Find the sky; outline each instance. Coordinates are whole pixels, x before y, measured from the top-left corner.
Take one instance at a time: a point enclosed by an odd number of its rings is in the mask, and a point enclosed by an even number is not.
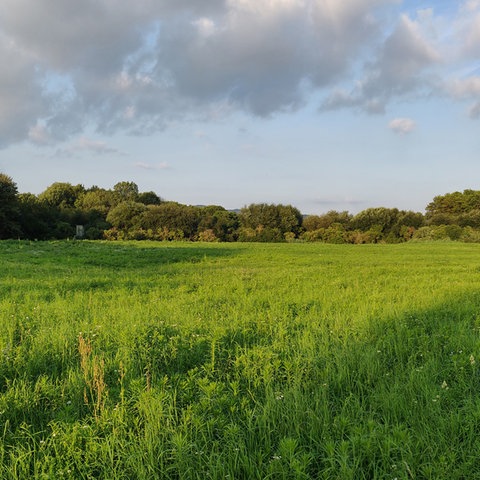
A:
[[[320,214],[332,210],[357,212],[373,206],[423,211],[434,196],[459,190],[480,188],[480,0],[134,0],[1,0],[0,13],[0,171],[12,177],[20,192],[40,193],[55,181],[111,188],[119,181],[134,181],[141,191],[153,191],[165,199],[193,205],[221,205],[230,210],[258,202],[292,204],[306,214]]]

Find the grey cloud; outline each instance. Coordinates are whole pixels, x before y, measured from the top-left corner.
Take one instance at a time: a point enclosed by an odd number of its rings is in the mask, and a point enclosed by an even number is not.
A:
[[[343,90],[336,90],[327,97],[322,106],[325,110],[346,107],[357,107],[369,113],[384,113],[386,104],[394,97],[417,93],[427,87],[430,91],[436,87],[437,80],[434,76],[427,73],[429,68],[441,62],[441,56],[422,34],[421,30],[418,24],[407,17],[402,16],[396,28],[386,40],[381,48],[375,61],[367,63],[364,76],[350,92]]]
[[[20,141],[27,137],[30,129],[35,125],[36,119],[45,110],[45,100],[41,93],[40,79],[38,73],[29,58],[14,43],[0,36],[0,58],[2,62],[2,68],[0,76],[0,147],[14,141]]]
[[[164,28],[159,39],[159,58],[157,75],[171,78],[181,94],[196,100],[226,97],[233,103],[260,116],[266,116],[274,112],[299,108],[304,102],[305,92],[312,88],[325,86],[337,78],[348,69],[350,60],[359,52],[359,46],[373,37],[378,28],[371,14],[373,8],[379,4],[389,2],[350,0],[342,2],[325,2],[285,0],[265,1],[242,0],[237,2],[227,2],[230,7],[224,14],[210,18],[204,17],[183,25],[183,29],[174,23]]]
[[[469,116],[473,119],[475,119],[480,118],[480,102],[476,102],[470,107],[469,112]]]
[[[0,54],[4,67],[0,75],[0,146],[27,139],[40,144],[47,144],[81,134],[88,125],[107,135],[120,130],[133,134],[146,134],[167,128],[171,122],[192,118],[209,120],[239,109],[264,117],[302,107],[312,93],[335,89],[326,99],[323,108],[358,108],[371,112],[381,112],[392,98],[432,88],[433,82],[426,72],[439,61],[437,51],[423,33],[420,23],[403,16],[391,35],[384,39],[385,19],[382,13],[399,2],[392,0],[138,0],[131,2],[119,0],[3,0],[0,4]]]
[[[373,20],[373,9],[392,0],[347,0],[343,1],[291,0],[141,0],[126,3],[122,0],[3,0],[0,5],[0,31],[22,51],[27,53],[30,69],[44,77],[43,89],[33,84],[29,112],[23,120],[24,138],[41,121],[49,138],[62,140],[82,131],[86,124],[95,124],[100,131],[108,134],[122,128],[134,134],[146,133],[165,128],[169,123],[183,116],[204,116],[221,104],[249,111],[256,115],[267,116],[278,111],[296,109],[303,105],[306,93],[312,88],[326,85],[348,69],[350,59],[357,53],[362,42],[372,38],[378,27]],[[12,94],[15,104],[25,88]],[[5,138],[14,141],[18,138],[6,131]],[[32,82],[33,75],[24,78]]]

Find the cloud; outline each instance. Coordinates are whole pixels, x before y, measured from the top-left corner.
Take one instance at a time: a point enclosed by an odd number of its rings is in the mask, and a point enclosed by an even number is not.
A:
[[[88,151],[93,152],[100,155],[112,153],[120,153],[117,149],[109,147],[105,142],[92,140],[86,137],[81,137],[74,146],[77,150]]]
[[[425,37],[420,23],[412,20],[407,15],[402,15],[394,30],[386,39],[378,52],[377,57],[374,61],[366,63],[364,77],[358,81],[352,90],[334,90],[326,99],[321,108],[327,110],[345,107],[357,107],[369,113],[384,113],[385,107],[391,99],[419,93],[425,88],[432,89],[436,83],[434,78],[430,77],[426,72],[441,61],[441,56],[432,43]]]
[[[76,140],[71,142],[65,147],[57,149],[55,153],[55,157],[62,157],[71,158],[86,152],[90,154],[101,155],[113,154],[118,155],[126,155],[117,149],[108,146],[105,142],[94,140],[84,136],[82,136]]]
[[[479,55],[480,49],[480,4],[477,0],[466,1],[453,18],[443,17],[433,9],[423,9],[413,16],[399,14],[401,3],[397,0],[155,0],[128,2],[121,0],[1,0],[0,5],[0,56],[3,66],[0,75],[0,147],[27,139],[37,143],[66,141],[92,127],[106,135],[120,130],[134,135],[147,134],[167,128],[171,123],[191,118],[209,120],[240,110],[256,116],[265,117],[302,108],[318,92],[325,97],[322,109],[351,108],[381,114],[392,100],[422,94],[450,94],[447,88],[437,88],[449,61],[460,63]],[[444,30],[438,26],[454,25]]]
[[[356,199],[349,197],[325,197],[323,198],[319,198],[313,199],[313,203],[320,206],[327,208],[332,208],[334,207],[339,208],[344,208],[349,206],[352,207],[358,206],[366,204],[365,200]]]
[[[40,92],[40,77],[30,56],[15,44],[13,40],[2,35],[0,30],[0,57],[2,61],[2,69],[0,75],[0,146],[4,146],[12,142],[20,141],[28,137],[30,129],[36,124],[36,118],[42,115],[46,107],[46,101]]]
[[[469,116],[473,119],[475,119],[480,118],[480,101],[479,101],[470,106],[469,111]]]
[[[176,0],[140,0],[133,2],[106,0],[79,2],[75,0],[49,0],[47,9],[45,0],[3,0],[0,4],[0,50],[13,49],[10,55],[14,60],[0,75],[0,99],[11,99],[9,103],[3,101],[0,122],[4,117],[3,144],[28,138],[37,142],[47,138],[63,141],[93,125],[103,134],[123,130],[133,134],[145,134],[168,127],[169,123],[186,117],[205,118],[239,109],[261,116],[269,116],[277,112],[298,109],[304,104],[309,91],[327,86],[347,71],[365,43],[372,42],[381,28],[376,16],[377,7],[392,4],[393,0],[323,0]],[[38,123],[43,125],[43,137],[39,137]]]
[[[468,109],[468,114],[470,118],[475,119],[480,117],[480,76],[471,76],[464,78],[451,80],[445,84],[445,89],[451,97],[461,100],[470,100],[471,103]]]
[[[134,162],[134,167],[141,169],[150,170],[161,170],[170,169],[170,165],[166,162],[162,162],[158,164],[153,164],[142,162],[136,162],[135,164]]]
[[[52,143],[52,140],[47,130],[44,125],[38,123],[31,127],[28,132],[28,137],[31,142],[38,145],[48,145]]]
[[[389,122],[388,127],[395,133],[403,135],[412,132],[415,128],[416,124],[412,119],[408,118],[395,118]]]

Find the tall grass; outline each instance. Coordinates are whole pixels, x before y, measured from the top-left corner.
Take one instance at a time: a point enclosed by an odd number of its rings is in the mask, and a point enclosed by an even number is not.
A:
[[[477,245],[452,243],[355,246],[308,244],[186,244],[73,242],[1,242],[0,247],[0,478],[5,479],[158,479],[428,479],[480,478],[479,446],[480,412],[480,251]]]

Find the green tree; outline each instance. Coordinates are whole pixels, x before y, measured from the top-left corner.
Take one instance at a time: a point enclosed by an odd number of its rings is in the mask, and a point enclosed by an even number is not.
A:
[[[89,213],[95,212],[105,218],[110,210],[115,204],[114,193],[110,190],[95,187],[90,189],[76,201],[75,206],[79,209]]]
[[[297,208],[290,205],[281,205],[277,205],[279,220],[279,226],[278,226],[283,236],[287,233],[294,233],[295,235],[299,235],[303,220],[303,216]]]
[[[4,239],[17,237],[21,235],[21,231],[19,223],[19,208],[17,195],[18,193],[17,186],[13,179],[6,174],[0,173],[0,239]]]
[[[158,205],[163,202],[163,199],[156,194],[156,193],[152,191],[147,191],[149,192],[143,192],[138,195],[138,199],[137,201],[146,205]]]
[[[117,204],[124,202],[138,202],[139,190],[137,184],[133,182],[123,181],[114,185],[114,197]]]
[[[426,208],[426,216],[428,220],[437,215],[458,215],[470,212],[471,211],[480,209],[480,191],[470,190],[472,189],[467,189],[462,192],[457,191],[434,197],[433,201],[428,204]]]
[[[292,232],[297,235],[300,231],[302,223],[302,216],[299,210],[290,205],[262,204],[252,204],[241,209],[239,216],[240,227],[239,234],[241,239],[256,241],[285,241],[284,233]],[[254,236],[251,232],[256,232]]]
[[[119,204],[111,209],[107,216],[106,220],[114,227],[125,232],[141,227],[142,214],[147,210],[147,206],[141,203],[128,201]]]
[[[334,210],[332,210],[322,215],[309,215],[303,219],[303,228],[307,231],[314,231],[323,228],[325,229],[328,228],[334,224],[339,224],[343,225],[345,229],[348,229],[352,217],[353,216],[346,211],[339,212]]]
[[[458,224],[463,227],[467,227],[480,228],[480,209],[473,209],[468,212],[461,214],[458,218]]]
[[[148,205],[142,215],[141,222],[141,227],[146,230],[161,231],[181,232],[184,238],[192,239],[196,236],[201,217],[200,212],[200,208],[191,206],[184,205],[174,202],[165,202],[158,205]]]
[[[23,193],[18,196],[19,203],[20,223],[24,238],[43,240],[53,237],[53,232],[57,218],[57,213],[51,207],[40,201],[36,195],[29,193]]]
[[[395,208],[377,207],[379,208],[370,208],[362,211],[353,217],[352,222],[352,227],[361,231],[366,232],[370,231],[372,233],[372,237],[377,241],[389,234],[399,218],[399,210]]]
[[[38,197],[40,201],[45,202],[48,206],[64,209],[68,208],[73,209],[77,201],[85,192],[85,188],[79,184],[75,186],[69,183],[63,182],[56,182],[51,185],[43,192]]]
[[[198,229],[199,234],[205,231],[211,231],[219,241],[235,241],[237,236],[237,230],[239,226],[239,221],[237,213],[232,211],[228,211],[223,207],[214,205],[199,208],[200,218]]]

